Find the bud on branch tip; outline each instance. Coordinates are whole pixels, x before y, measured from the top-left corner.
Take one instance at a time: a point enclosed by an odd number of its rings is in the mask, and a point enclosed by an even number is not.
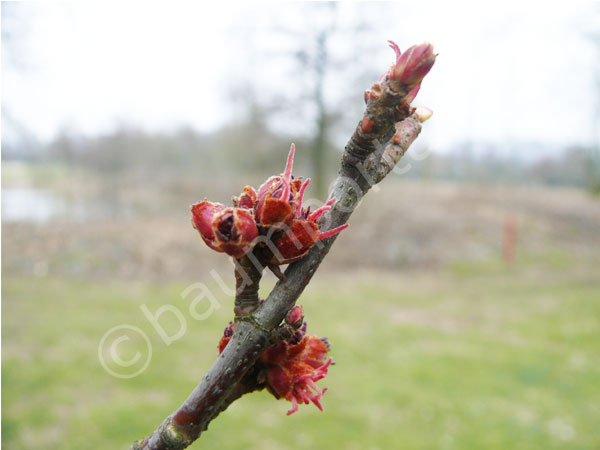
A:
[[[415,86],[419,84],[431,69],[435,61],[437,54],[434,54],[433,45],[427,42],[417,45],[411,47],[402,53],[397,45],[393,41],[389,41],[390,46],[396,54],[396,62],[390,69],[387,74],[389,79],[395,79],[399,80],[404,84],[410,86]]]

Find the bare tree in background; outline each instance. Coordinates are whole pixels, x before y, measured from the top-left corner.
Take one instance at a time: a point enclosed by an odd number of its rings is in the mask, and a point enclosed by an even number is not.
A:
[[[325,154],[327,147],[327,137],[328,119],[325,105],[324,92],[325,75],[329,65],[329,57],[327,49],[327,42],[330,35],[334,29],[334,24],[332,21],[331,25],[319,31],[315,39],[316,49],[315,54],[311,57],[302,55],[301,58],[306,59],[308,67],[314,71],[314,91],[313,95],[316,108],[316,116],[315,120],[316,126],[315,136],[312,145],[312,168],[314,180],[314,186],[317,196],[321,197],[326,194],[325,189],[325,165],[326,163]],[[335,8],[335,4],[329,3],[330,8]]]
[[[589,163],[587,167],[590,188],[595,194],[600,194],[600,62],[600,30],[596,25],[600,16],[600,5],[594,4],[595,9],[592,13],[591,26],[592,30],[584,33],[590,40],[593,44],[597,53],[597,57],[594,68],[595,74],[595,99],[596,103],[592,123],[593,128],[592,133],[592,143],[590,148]]]
[[[591,160],[590,169],[592,181],[592,188],[595,193],[600,193],[600,64],[596,62],[596,93],[596,102],[595,115],[593,121],[594,130],[593,133],[593,139],[591,151]],[[597,61],[600,61],[600,32],[597,32],[593,38],[598,55]]]
[[[21,74],[31,70],[24,47],[24,37],[27,32],[28,25],[20,13],[21,4],[9,2],[2,2],[1,7],[2,66],[4,71],[11,70]],[[2,121],[3,158],[36,159],[40,158],[41,146],[35,134],[30,131],[25,124],[12,114],[10,106],[3,100],[1,109]],[[10,142],[5,140],[8,133],[13,138]]]
[[[245,102],[244,109],[254,114],[261,114],[260,123],[275,123],[275,128],[290,129],[290,124],[302,124],[304,129],[292,131],[301,150],[297,158],[300,164],[308,164],[312,185],[312,196],[323,199],[327,189],[327,181],[333,173],[340,155],[333,149],[345,138],[340,134],[340,142],[336,141],[336,129],[352,126],[352,122],[363,106],[362,97],[356,94],[368,86],[368,81],[379,75],[373,71],[373,65],[366,62],[382,51],[380,43],[385,37],[380,35],[381,23],[375,29],[368,17],[369,11],[386,6],[374,6],[354,5],[354,20],[344,19],[343,26],[339,24],[340,6],[331,1],[303,6],[302,14],[298,14],[291,23],[280,22],[274,27],[256,25],[256,21],[247,20],[235,30],[246,45],[244,52],[246,60],[245,81],[234,88],[236,101]],[[356,88],[343,92],[329,88],[333,77],[342,77],[347,84]],[[277,73],[275,81],[261,85],[264,71]],[[277,76],[295,80],[294,84],[277,84]],[[285,48],[277,48],[273,41],[286,42]],[[305,139],[298,139],[303,134]]]

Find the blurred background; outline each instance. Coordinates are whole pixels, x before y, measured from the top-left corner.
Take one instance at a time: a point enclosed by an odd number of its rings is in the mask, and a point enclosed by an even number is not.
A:
[[[440,54],[416,101],[436,112],[398,167],[360,206],[302,298],[310,332],[330,337],[335,365],[326,379],[325,413],[309,406],[286,418],[287,404],[262,391],[244,397],[218,418],[192,448],[316,449],[451,448],[597,448],[600,444],[600,270],[600,6],[596,1],[551,5],[532,2],[457,3],[431,2],[365,3],[148,3],[2,2],[2,444],[8,449],[121,449],[149,433],[185,399],[215,359],[218,339],[231,317],[232,268],[227,258],[208,249],[190,225],[189,205],[205,198],[226,203],[247,184],[258,187],[268,175],[281,172],[291,141],[297,145],[295,174],[313,178],[307,197],[322,201],[338,167],[343,148],[363,113],[363,93],[395,59],[386,42],[392,38],[403,49],[428,39]],[[103,368],[101,341],[108,331],[123,324],[137,327],[147,339],[153,354],[137,376],[119,379]],[[205,320],[195,320],[190,313],[190,286],[206,286],[218,304]],[[131,337],[120,348],[130,360],[145,349],[144,339]],[[161,329],[174,339],[166,343],[141,309],[158,314]],[[265,296],[276,280],[268,273],[262,287]]]

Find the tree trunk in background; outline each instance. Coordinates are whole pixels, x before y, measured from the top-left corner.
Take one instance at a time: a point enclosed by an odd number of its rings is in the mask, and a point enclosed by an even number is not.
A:
[[[327,117],[323,94],[326,67],[327,65],[327,32],[323,31],[319,35],[317,39],[316,73],[315,88],[315,99],[317,107],[316,128],[315,137],[312,149],[312,159],[313,185],[315,196],[323,201],[327,193],[325,182],[326,172],[325,168],[327,159],[326,157],[327,141]]]

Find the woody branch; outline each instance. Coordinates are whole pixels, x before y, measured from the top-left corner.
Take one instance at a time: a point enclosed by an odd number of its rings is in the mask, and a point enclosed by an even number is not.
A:
[[[274,343],[289,337],[295,329],[282,322],[310,281],[336,239],[332,236],[317,242],[301,259],[290,264],[267,298],[261,302],[258,298],[258,286],[264,269],[273,259],[273,255],[263,245],[237,258],[235,273],[237,289],[234,312],[235,330],[230,340],[202,380],[181,406],[164,420],[150,436],[131,445],[132,450],[173,450],[186,448],[204,432],[212,420],[242,395],[261,388],[257,380],[256,363],[263,352]],[[372,186],[381,181],[394,167],[421,131],[421,125],[432,113],[425,108],[414,108],[410,104],[418,92],[422,80],[436,60],[430,43],[412,47],[402,54],[394,43],[390,43],[397,56],[396,62],[365,95],[366,107],[363,117],[345,148],[338,176],[333,184],[330,199],[338,199],[319,219],[319,229],[333,230],[345,224],[360,201]],[[230,222],[241,220],[237,212],[216,208]],[[206,243],[213,248],[219,243],[217,239]],[[244,203],[246,187],[237,202]],[[208,234],[204,234],[196,225],[206,242]]]

